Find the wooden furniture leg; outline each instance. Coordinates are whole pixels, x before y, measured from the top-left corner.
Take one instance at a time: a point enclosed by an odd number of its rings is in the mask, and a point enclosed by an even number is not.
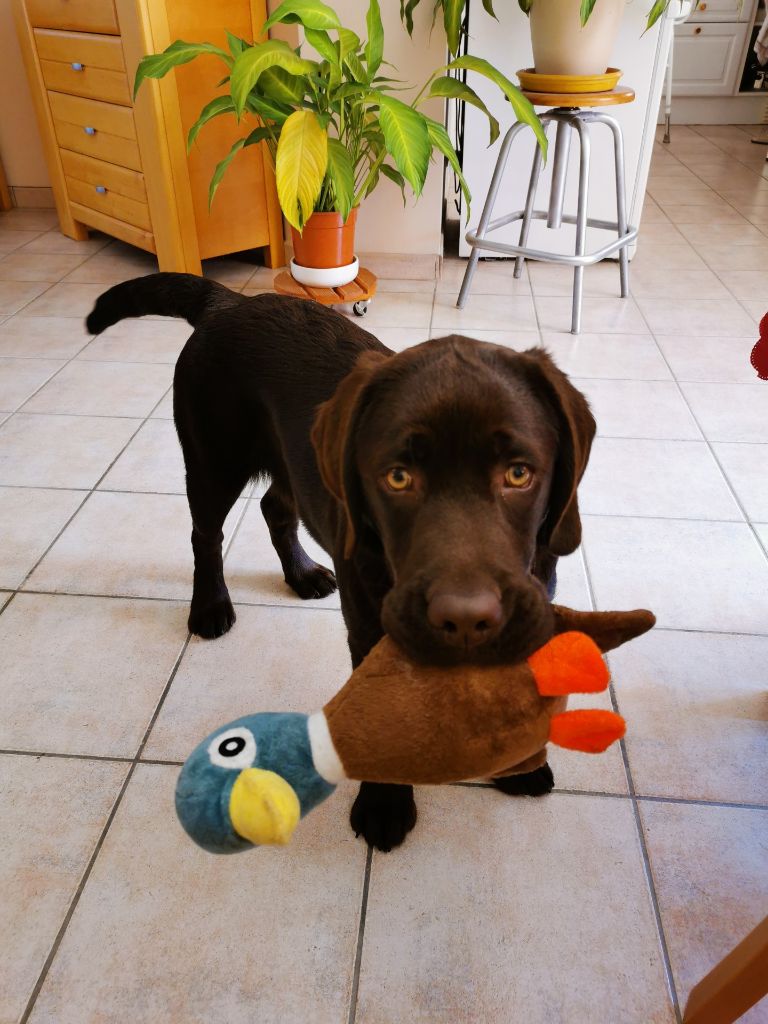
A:
[[[766,918],[691,990],[683,1016],[683,1024],[731,1024],[736,1021],[762,998],[768,994],[768,918]]]

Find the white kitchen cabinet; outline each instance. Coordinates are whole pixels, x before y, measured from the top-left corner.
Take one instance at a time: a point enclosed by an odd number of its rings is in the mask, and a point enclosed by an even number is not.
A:
[[[676,27],[673,72],[673,96],[712,96],[733,95],[737,89],[743,68],[742,56],[750,27],[749,23],[686,23]]]
[[[726,22],[752,21],[754,4],[752,0],[701,0],[690,16],[689,22],[699,23],[704,22],[715,22],[719,21]]]

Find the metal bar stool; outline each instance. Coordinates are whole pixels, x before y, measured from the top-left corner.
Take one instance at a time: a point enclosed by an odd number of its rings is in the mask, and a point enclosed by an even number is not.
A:
[[[614,118],[590,108],[626,103],[634,100],[634,91],[620,86],[610,92],[596,93],[550,94],[524,90],[524,94],[536,106],[556,105],[539,117],[546,130],[550,122],[556,123],[552,178],[548,209],[544,211],[533,208],[542,165],[541,149],[536,146],[524,209],[491,220],[512,143],[525,124],[518,121],[511,127],[503,140],[491,183],[477,230],[468,232],[466,238],[472,248],[457,302],[459,308],[463,307],[467,299],[481,250],[516,256],[514,276],[520,278],[525,258],[574,266],[574,276],[571,333],[580,334],[584,268],[619,251],[621,297],[627,297],[629,269],[627,247],[637,238],[637,228],[628,226],[626,210],[623,137],[620,125]],[[616,222],[587,217],[590,158],[590,128],[591,124],[606,124],[612,132],[614,149],[617,218]],[[546,220],[547,228],[558,229],[563,222],[576,225],[575,255],[567,255],[529,248],[527,242],[532,219]],[[572,129],[578,134],[580,148],[577,212],[575,216],[562,213]],[[617,238],[591,254],[585,251],[587,226],[617,231]],[[495,242],[486,237],[489,233],[518,220],[522,220],[518,244]]]

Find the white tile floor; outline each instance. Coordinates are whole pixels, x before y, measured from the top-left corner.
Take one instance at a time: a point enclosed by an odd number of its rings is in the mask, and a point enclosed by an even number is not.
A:
[[[395,350],[454,329],[519,349],[543,342],[593,402],[600,430],[582,492],[585,544],[560,566],[560,598],[578,607],[650,605],[660,618],[655,632],[611,656],[616,699],[629,724],[627,741],[600,758],[553,751],[558,791],[542,801],[516,801],[480,785],[419,792],[419,825],[400,851],[375,856],[353,837],[345,821],[354,789],[346,788],[303,823],[291,848],[218,859],[197,850],[179,831],[171,806],[177,763],[208,730],[234,716],[261,708],[310,709],[331,697],[349,666],[337,598],[303,604],[286,589],[254,497],[245,494],[228,519],[227,573],[239,616],[234,631],[213,644],[186,638],[184,624],[191,577],[188,512],[170,402],[171,367],[190,329],[172,320],[128,321],[91,340],[82,319],[104,286],[154,269],[150,257],[100,236],[79,244],[60,236],[48,211],[15,211],[0,218],[0,701],[0,899],[3,909],[0,1021],[57,1024],[244,1024],[256,1020],[278,1024],[669,1024],[697,979],[768,912],[768,705],[768,390],[748,365],[759,318],[768,308],[768,179],[748,127],[675,128],[672,146],[657,146],[629,302],[616,299],[616,266],[587,269],[584,335],[568,335],[570,276],[559,268],[535,265],[516,283],[509,263],[482,264],[466,311],[453,306],[464,265],[448,259],[437,284],[410,260],[378,259],[382,285],[365,325]],[[247,294],[270,286],[270,272],[225,259],[206,271]],[[746,1016],[748,1024],[768,1021],[768,1006]]]

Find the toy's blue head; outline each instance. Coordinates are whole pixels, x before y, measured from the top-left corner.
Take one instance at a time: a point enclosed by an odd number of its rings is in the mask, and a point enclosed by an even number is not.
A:
[[[193,751],[183,767],[176,788],[176,810],[182,825],[192,839],[209,852],[224,853],[238,852],[256,845],[288,843],[301,817],[336,789],[319,775],[313,765],[305,715],[288,713],[262,713],[241,718],[214,732]]]

